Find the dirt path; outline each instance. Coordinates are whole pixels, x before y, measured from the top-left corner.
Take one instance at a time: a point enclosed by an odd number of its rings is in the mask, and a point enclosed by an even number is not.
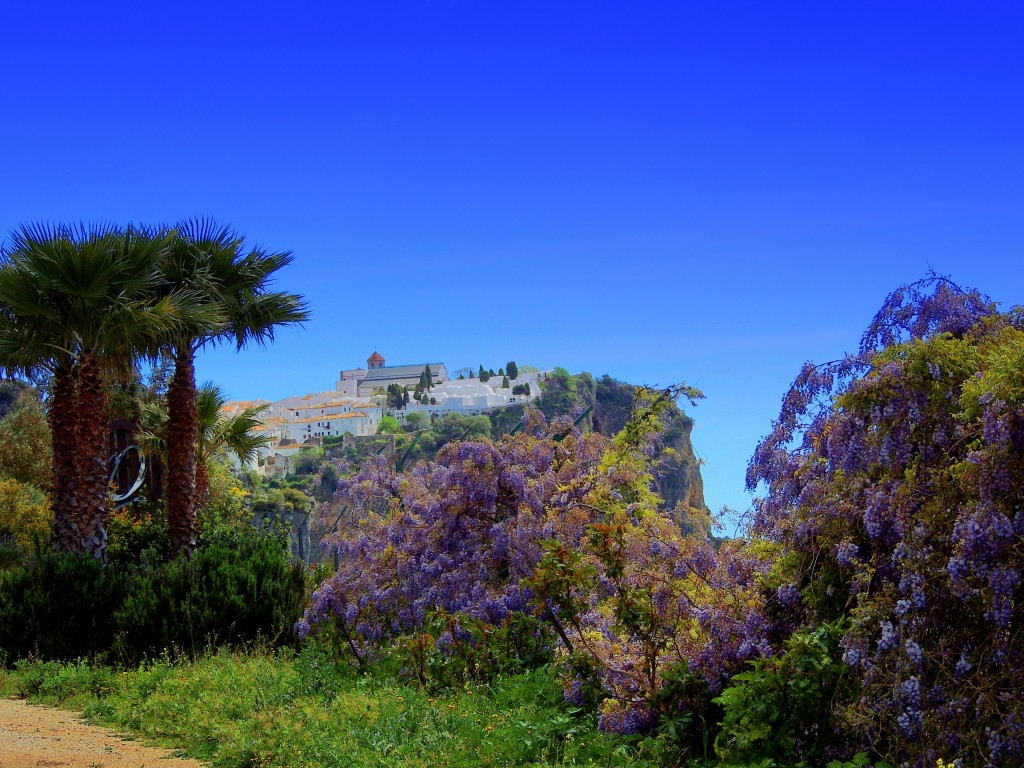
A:
[[[163,749],[146,747],[137,742],[123,740],[104,728],[84,724],[75,713],[31,704],[16,700],[0,699],[0,768],[201,768],[201,763],[194,760],[170,757],[174,753]]]

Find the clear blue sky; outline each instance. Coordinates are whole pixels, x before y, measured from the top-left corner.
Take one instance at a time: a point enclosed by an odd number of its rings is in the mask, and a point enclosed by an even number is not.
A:
[[[709,506],[748,507],[743,472],[756,441],[768,431],[782,394],[804,360],[826,361],[856,347],[861,332],[891,288],[936,269],[1007,304],[1024,303],[1024,10],[1020,3],[273,3],[23,3],[0,9],[0,234],[34,220],[166,221],[201,213],[234,225],[256,243],[296,254],[277,285],[308,297],[314,319],[265,350],[204,355],[198,369],[238,398],[283,396],[332,387],[339,369],[359,366],[376,347],[393,363],[442,359],[448,366],[557,365],[655,385],[684,380],[704,390],[708,399],[693,411]]]

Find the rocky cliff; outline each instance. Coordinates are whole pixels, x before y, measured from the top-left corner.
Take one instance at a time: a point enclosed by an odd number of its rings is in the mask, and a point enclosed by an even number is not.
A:
[[[583,430],[592,430],[606,436],[613,436],[624,426],[629,417],[636,386],[616,380],[606,374],[597,380],[589,373],[571,375],[563,369],[557,368],[546,379],[538,405],[548,418],[569,413],[576,407],[592,409],[580,426]],[[662,436],[662,448],[657,460],[656,484],[668,510],[676,511],[680,517],[697,518],[702,521],[707,514],[699,463],[692,446],[691,437],[693,421],[674,403],[666,414]]]

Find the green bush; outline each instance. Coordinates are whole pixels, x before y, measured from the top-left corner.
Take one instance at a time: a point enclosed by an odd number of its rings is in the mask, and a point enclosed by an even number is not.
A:
[[[849,750],[849,744],[839,743],[833,715],[835,707],[847,697],[848,669],[842,661],[838,642],[843,633],[840,625],[825,624],[814,630],[795,634],[787,641],[785,651],[780,656],[752,661],[750,670],[734,676],[729,687],[715,700],[724,710],[722,729],[714,743],[719,756],[731,763],[774,761],[787,766],[814,766],[824,764],[826,755],[837,750]]]
[[[125,580],[116,569],[105,569],[93,557],[53,552],[41,552],[31,561],[0,574],[0,649],[10,660],[35,655],[48,659],[70,660],[101,653],[110,647],[114,634],[111,617],[124,596]]]
[[[166,513],[166,503],[156,504],[153,512],[138,510],[136,504],[116,510],[111,514],[107,527],[109,537],[107,552],[109,565],[116,570],[124,570],[144,561],[153,562],[164,562],[170,557],[170,541]]]
[[[306,593],[304,566],[291,562],[280,538],[250,530],[225,529],[202,540],[191,560],[183,557],[167,561],[152,547],[143,547],[136,562],[128,556],[137,548],[131,545],[105,568],[92,557],[40,551],[35,558],[0,573],[0,657],[9,662],[32,656],[63,660],[110,657],[128,664],[172,650],[192,656],[208,646],[227,645],[241,646],[262,639],[273,642],[291,636],[291,627],[299,617]]]
[[[657,714],[657,728],[656,735],[658,751],[662,762],[672,765],[681,765],[689,759],[710,763],[713,757],[715,736],[722,718],[722,707],[713,699],[706,682],[700,675],[692,673],[686,663],[680,663],[666,668],[662,676],[663,687],[651,702],[653,711]]]
[[[128,595],[113,616],[119,631],[114,651],[124,661],[134,661],[172,647],[193,656],[207,646],[247,644],[260,638],[274,641],[290,634],[292,625],[298,620],[305,595],[305,578],[303,566],[290,562],[280,539],[256,532],[226,529],[201,543],[191,559],[179,558],[154,568],[142,565],[132,574]]]

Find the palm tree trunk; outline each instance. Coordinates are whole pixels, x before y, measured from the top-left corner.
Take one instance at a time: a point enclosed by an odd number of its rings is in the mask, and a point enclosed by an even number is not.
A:
[[[206,462],[199,460],[196,465],[196,478],[193,504],[196,511],[207,504],[209,500],[209,470]]]
[[[53,521],[52,542],[55,549],[67,552],[79,551],[79,531],[75,503],[75,458],[77,439],[77,389],[74,369],[70,366],[59,368],[54,375],[50,404],[47,413],[52,443],[53,497],[54,517]]]
[[[76,462],[77,485],[75,493],[80,552],[91,555],[102,562],[106,561],[109,479],[108,462],[109,440],[105,390],[99,365],[91,355],[84,355],[80,365],[78,379],[78,420]]]
[[[172,553],[184,552],[189,555],[194,551],[197,533],[194,501],[196,486],[196,458],[198,435],[198,422],[196,410],[197,392],[195,381],[193,354],[190,345],[184,345],[175,353],[175,369],[168,390],[167,453],[168,457],[167,480],[168,513]]]

